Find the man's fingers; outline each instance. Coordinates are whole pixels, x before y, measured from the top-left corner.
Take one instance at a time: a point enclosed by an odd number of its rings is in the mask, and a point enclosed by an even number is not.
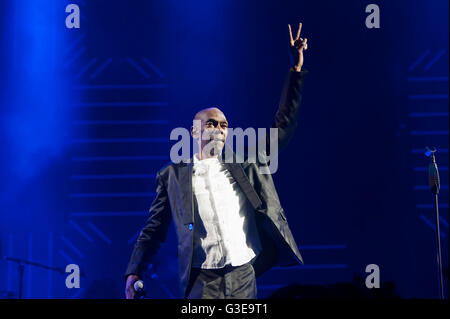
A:
[[[306,50],[307,50],[308,45],[307,44],[307,38],[305,38],[302,42],[303,49]]]
[[[300,36],[302,25],[301,21],[299,24],[298,32],[297,33],[296,39],[297,41],[300,37]]]
[[[128,284],[126,288],[126,297],[129,299],[133,299],[135,295],[135,292],[133,284]]]
[[[292,30],[290,24],[288,24],[289,33],[290,41],[291,45],[294,45],[298,40],[303,41],[300,37],[302,27],[302,23],[300,21],[297,33],[295,40],[293,38],[292,34]]]
[[[293,41],[292,30],[290,24],[288,24],[289,34],[291,46],[293,44],[294,40]]]
[[[134,289],[129,287],[128,289],[127,287],[126,294],[127,298],[129,299],[133,299],[135,294]]]
[[[305,49],[306,51],[307,45],[307,39],[305,39],[301,38],[295,41],[295,47],[300,50],[301,50]]]

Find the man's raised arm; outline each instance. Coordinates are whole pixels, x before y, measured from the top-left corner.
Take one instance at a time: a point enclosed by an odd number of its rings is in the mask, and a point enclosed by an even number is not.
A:
[[[272,127],[278,129],[278,149],[280,150],[287,145],[294,132],[297,125],[297,117],[301,101],[301,97],[303,84],[307,71],[302,69],[304,59],[303,56],[303,51],[308,49],[307,40],[300,37],[302,23],[300,23],[295,40],[292,35],[291,25],[288,25],[290,42],[290,48],[296,64],[290,69],[284,86],[279,105]],[[267,143],[266,146],[267,154],[269,154],[270,146],[270,133],[266,138]]]

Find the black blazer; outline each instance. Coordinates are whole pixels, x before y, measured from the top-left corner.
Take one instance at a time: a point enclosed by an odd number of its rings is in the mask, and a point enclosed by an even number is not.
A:
[[[186,297],[192,262],[194,233],[195,229],[194,210],[194,201],[192,187],[192,175],[193,161],[191,159],[178,163],[170,163],[156,173],[156,196],[149,210],[150,214],[135,244],[125,275],[134,274],[141,277],[156,253],[161,243],[165,241],[168,229],[173,219],[178,239],[178,250],[180,285],[182,296]],[[253,265],[257,277],[274,266],[290,266],[304,263],[291,232],[283,209],[280,203],[272,178],[271,174],[259,174],[259,168],[263,165],[268,165],[258,161],[254,164],[246,160],[242,163],[225,163],[226,167],[239,185],[254,209],[256,222],[263,250],[255,259]],[[297,116],[301,100],[301,93],[305,76],[307,71],[296,72],[290,69],[287,77],[276,116],[272,127],[278,128],[278,146],[280,150],[287,144],[297,125]]]

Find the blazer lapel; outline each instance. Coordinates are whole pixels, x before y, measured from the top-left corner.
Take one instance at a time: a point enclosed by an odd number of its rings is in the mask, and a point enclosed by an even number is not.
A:
[[[223,163],[226,167],[238,184],[243,192],[244,193],[254,209],[257,210],[261,206],[262,202],[258,195],[249,181],[248,178],[243,170],[241,165],[238,163]]]
[[[236,155],[231,148],[226,144],[224,151],[219,158],[234,178],[249,201],[254,209],[257,210],[262,204],[262,202],[258,195],[251,184],[240,163],[238,163],[236,159]],[[227,158],[228,154],[232,156],[232,162],[227,164]]]
[[[192,178],[192,174],[193,164],[192,160],[189,162],[184,162],[180,164],[179,169],[179,179],[181,194],[180,193],[181,198],[182,208],[182,220],[185,225],[189,224],[193,224],[193,199]]]

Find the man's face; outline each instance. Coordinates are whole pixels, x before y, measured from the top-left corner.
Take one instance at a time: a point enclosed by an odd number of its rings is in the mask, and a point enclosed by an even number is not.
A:
[[[194,138],[201,138],[200,145],[202,151],[205,150],[211,155],[221,152],[225,144],[225,142],[228,132],[228,122],[224,114],[217,108],[208,108],[197,113],[194,120],[200,120],[200,135],[198,129],[195,125],[191,128],[191,132]]]

